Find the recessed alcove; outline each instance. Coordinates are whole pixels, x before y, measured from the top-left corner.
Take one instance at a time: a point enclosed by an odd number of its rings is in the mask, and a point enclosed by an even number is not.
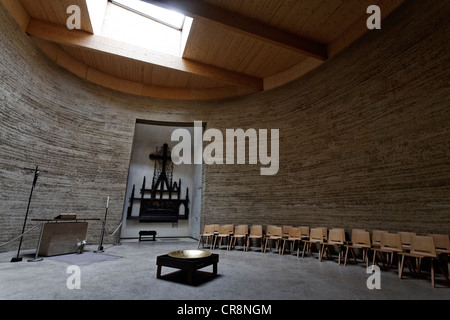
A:
[[[140,230],[155,230],[159,237],[198,237],[200,230],[202,164],[171,164],[169,181],[177,184],[180,189],[179,199],[189,199],[188,203],[180,206],[180,218],[175,221],[147,221],[137,219],[142,203],[139,199],[142,195],[143,180],[145,176],[146,189],[151,188],[154,175],[155,163],[159,160],[152,160],[149,156],[162,148],[165,143],[170,149],[179,142],[172,141],[171,137],[174,130],[179,129],[184,129],[194,135],[193,123],[180,123],[142,120],[138,119],[135,126],[133,144],[131,153],[123,216],[122,238],[137,238]],[[168,200],[168,193],[161,194],[157,193],[155,197],[156,201],[161,198]],[[150,192],[147,192],[142,198],[150,199]],[[135,201],[131,200],[134,185],[135,187],[134,195]],[[194,154],[194,144],[192,144],[191,154]],[[175,192],[170,197],[178,198]],[[131,216],[134,220],[127,217]]]

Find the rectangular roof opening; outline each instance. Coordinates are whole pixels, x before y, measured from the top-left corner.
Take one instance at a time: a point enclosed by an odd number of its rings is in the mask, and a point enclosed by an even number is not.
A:
[[[144,1],[138,0],[108,0],[111,2],[122,7],[163,24],[178,30],[182,30],[185,18],[183,14],[170,10],[154,5]]]

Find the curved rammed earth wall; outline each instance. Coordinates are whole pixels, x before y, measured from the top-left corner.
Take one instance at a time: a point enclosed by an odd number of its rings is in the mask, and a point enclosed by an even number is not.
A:
[[[112,91],[85,82],[49,61],[16,26],[5,12],[0,9],[0,144],[0,245],[21,231],[32,178],[21,169],[38,165],[50,172],[40,177],[33,199],[30,218],[51,218],[62,212],[76,212],[80,217],[103,218],[106,196],[111,197],[108,221],[112,228],[120,222],[123,207],[135,119],[188,122],[199,120],[207,122],[208,128],[227,129],[280,129],[280,166],[277,176],[260,176],[260,165],[204,165],[203,173],[202,224],[211,223],[299,225],[408,231],[420,233],[450,233],[450,148],[449,23],[447,14],[450,4],[446,1],[408,1],[382,23],[382,30],[370,32],[346,50],[306,76],[280,88],[242,98],[204,102],[186,102],[141,98]],[[101,223],[90,223],[88,242],[97,243],[100,232]],[[35,229],[24,241],[24,247],[35,247],[38,233]],[[14,243],[0,250],[14,250]]]

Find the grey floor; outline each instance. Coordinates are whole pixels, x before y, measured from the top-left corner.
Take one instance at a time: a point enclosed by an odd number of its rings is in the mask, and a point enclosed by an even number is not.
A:
[[[105,253],[95,255],[96,245],[87,246],[86,252],[81,255],[69,255],[45,258],[39,262],[27,262],[33,255],[33,250],[23,251],[24,257],[22,262],[10,263],[15,252],[0,252],[0,300],[28,300],[33,299],[70,300],[74,299],[127,300],[147,299],[156,300],[267,300],[338,299],[342,300],[417,299],[450,300],[450,287],[441,274],[436,275],[436,288],[432,288],[428,273],[424,273],[425,278],[413,278],[408,275],[403,279],[398,279],[397,269],[381,271],[381,289],[368,290],[366,282],[369,276],[363,264],[339,266],[336,259],[320,261],[316,257],[299,258],[292,254],[279,255],[274,252],[261,253],[256,248],[248,252],[243,252],[239,246],[234,250],[217,249],[212,252],[219,253],[218,276],[208,281],[200,276],[212,271],[212,265],[203,269],[196,285],[190,286],[177,280],[169,281],[156,278],[156,257],[175,250],[196,249],[198,244],[194,239],[160,239],[142,242],[135,241],[123,242],[120,246],[105,245]],[[80,267],[80,289],[69,289],[66,282],[71,275],[67,270],[69,266],[74,264]],[[177,270],[169,268],[163,268],[163,276]]]

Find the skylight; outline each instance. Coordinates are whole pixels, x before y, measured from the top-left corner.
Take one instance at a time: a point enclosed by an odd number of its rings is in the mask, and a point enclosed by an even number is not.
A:
[[[140,0],[109,0],[113,3],[144,16],[164,24],[178,30],[182,30],[185,18],[185,16],[177,12],[163,8],[157,6]]]

